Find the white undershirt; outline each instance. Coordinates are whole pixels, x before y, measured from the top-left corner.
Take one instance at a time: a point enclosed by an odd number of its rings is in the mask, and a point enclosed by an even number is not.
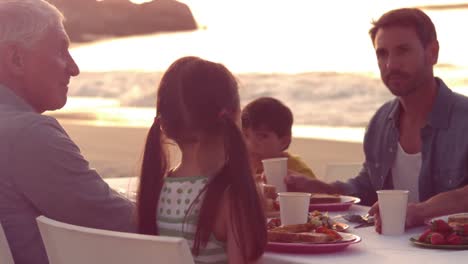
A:
[[[408,202],[419,202],[419,185],[418,185],[422,159],[421,158],[421,153],[411,154],[406,153],[398,141],[398,148],[393,166],[392,167],[392,172],[394,189],[405,190],[409,190]]]

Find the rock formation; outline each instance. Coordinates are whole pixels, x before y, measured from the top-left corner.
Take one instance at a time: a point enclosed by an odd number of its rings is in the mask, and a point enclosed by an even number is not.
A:
[[[187,30],[193,30],[197,28],[195,20],[188,6],[174,0],[154,0],[150,2],[141,4],[136,4],[132,3],[128,0],[105,0],[101,1],[91,0],[47,0],[63,12],[66,18],[65,25],[67,31],[72,41],[77,42],[87,41],[102,37],[110,37],[123,36],[161,32]]]

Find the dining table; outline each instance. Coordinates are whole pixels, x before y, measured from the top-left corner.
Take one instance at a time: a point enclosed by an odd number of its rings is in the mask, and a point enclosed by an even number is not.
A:
[[[416,237],[425,231],[429,227],[423,226],[407,229],[404,234],[395,236],[382,235],[376,232],[374,226],[355,228],[357,224],[348,222],[339,216],[350,214],[366,215],[371,207],[354,204],[347,210],[328,212],[328,215],[336,221],[350,225],[346,232],[359,236],[362,240],[358,243],[352,244],[340,251],[324,253],[281,253],[266,251],[258,263],[263,264],[315,264],[313,263],[348,264],[356,263],[365,264],[372,264],[376,263],[383,264],[408,263],[414,264],[419,263],[429,264],[434,263],[465,263],[468,259],[468,244],[465,250],[428,248],[417,246],[410,241],[410,238]],[[133,189],[129,183],[136,181],[129,178],[122,178],[118,179],[105,179],[111,187],[123,193],[128,192],[128,188]]]
[[[335,217],[336,221],[341,221],[350,225],[347,231],[360,237],[362,240],[358,243],[350,245],[343,250],[337,252],[329,253],[297,254],[266,252],[259,263],[272,264],[312,264],[316,263],[345,264],[359,263],[364,264],[372,264],[377,263],[382,264],[409,263],[413,264],[420,263],[428,264],[437,263],[465,263],[468,259],[468,246],[463,250],[426,248],[414,245],[410,238],[418,236],[429,227],[425,226],[407,229],[403,235],[393,236],[382,235],[376,232],[374,226],[358,228],[354,228],[358,224],[349,223],[339,217],[340,215],[353,214],[365,215],[371,207],[359,205],[352,205],[347,211],[337,211],[328,213],[330,217]]]

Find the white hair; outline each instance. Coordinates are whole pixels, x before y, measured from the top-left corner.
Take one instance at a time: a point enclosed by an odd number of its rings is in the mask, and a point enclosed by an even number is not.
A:
[[[0,43],[11,42],[16,42],[28,47],[32,45],[37,41],[41,39],[43,35],[49,27],[63,27],[64,18],[61,12],[54,6],[43,0],[0,0]]]

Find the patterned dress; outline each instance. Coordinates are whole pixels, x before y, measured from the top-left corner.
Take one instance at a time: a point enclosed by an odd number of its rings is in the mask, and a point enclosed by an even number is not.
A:
[[[209,178],[202,176],[195,176],[193,177],[166,177],[159,200],[158,207],[158,212],[157,222],[160,235],[166,236],[183,237],[187,239],[189,247],[192,248],[201,204],[201,199],[196,199],[201,190],[204,188]],[[195,263],[228,263],[225,248],[225,243],[218,241],[212,234],[205,248],[201,248],[198,256],[194,256]],[[193,205],[190,212],[188,211],[193,202]]]

